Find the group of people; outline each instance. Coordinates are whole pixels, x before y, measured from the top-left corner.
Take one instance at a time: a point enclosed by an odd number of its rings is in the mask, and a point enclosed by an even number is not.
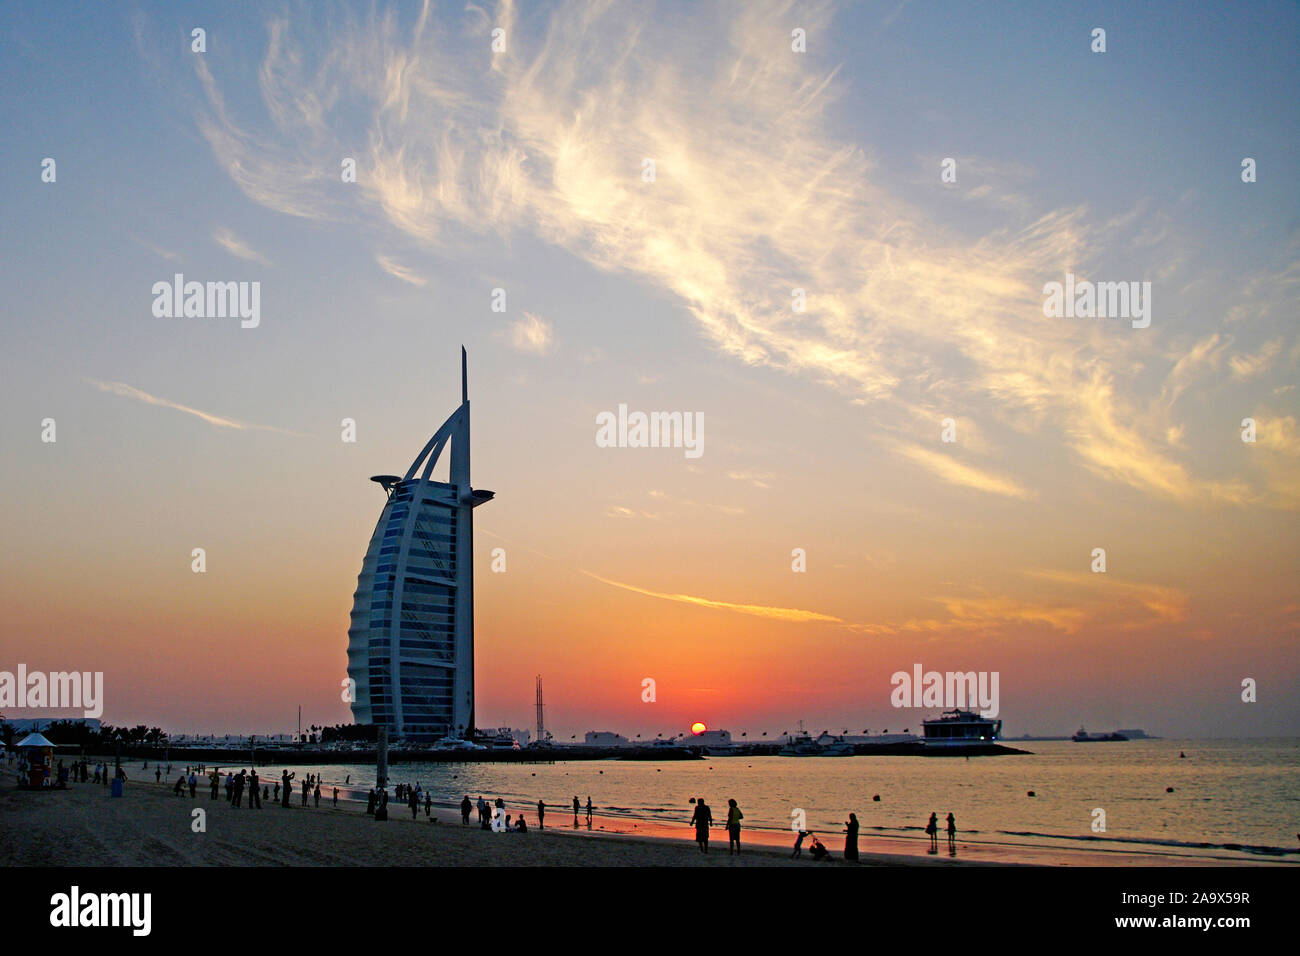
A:
[[[712,808],[700,797],[688,801],[695,806],[689,824],[695,828],[696,840],[701,852],[707,853],[711,827],[715,824]],[[729,843],[729,855],[741,853],[741,822],[745,816],[733,797],[728,802],[725,824]],[[798,829],[791,858],[801,858],[804,839],[811,837],[809,852],[815,861],[831,860],[830,852],[812,831]],[[855,813],[850,813],[845,825],[844,860],[858,861],[858,841],[859,823]]]
[[[712,809],[706,804],[705,799],[701,798],[691,798],[690,803],[695,805],[690,824],[695,827],[697,843],[701,852],[708,853],[709,829],[713,824]],[[725,825],[728,834],[729,846],[729,855],[740,853],[740,843],[741,821],[743,817],[736,800],[733,798],[728,800],[728,807]]]
[[[925,829],[930,841],[930,852],[937,852],[938,819],[936,813],[932,812]],[[949,850],[955,851],[956,847],[955,838],[956,833],[955,818],[952,812],[949,812],[946,819],[946,827],[948,846]]]
[[[296,777],[296,773],[285,770],[273,785],[264,782],[255,769],[241,769],[236,773],[228,770],[224,778],[225,800],[235,809],[243,808],[246,794],[248,809],[262,809],[262,800],[269,800],[288,809],[293,789],[291,781]],[[184,796],[187,789],[191,799],[196,797],[201,774],[206,772],[212,801],[217,799],[223,786],[220,768],[207,769],[203,764],[187,768],[179,775],[173,787],[174,796]],[[309,799],[319,808],[321,797],[321,778],[309,773],[301,782],[301,805],[307,808]],[[155,780],[160,784],[164,773],[162,765],[155,765]],[[333,805],[338,807],[338,787],[333,789]],[[168,764],[165,773],[170,776],[171,768]],[[97,768],[95,782],[99,782],[99,772]],[[105,767],[105,782],[107,782],[107,768]]]
[[[489,804],[480,794],[476,802],[472,802],[466,794],[460,804],[462,824],[468,827],[471,814],[477,811],[478,821],[481,829],[502,833],[527,833],[529,828],[522,813],[516,819],[510,814],[505,813],[504,799],[498,797],[493,804]],[[538,801],[539,829],[543,826],[545,803]]]

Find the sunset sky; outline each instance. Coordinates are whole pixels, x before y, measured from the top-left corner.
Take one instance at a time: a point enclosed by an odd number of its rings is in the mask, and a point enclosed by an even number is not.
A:
[[[1297,11],[1296,5],[887,3],[445,4],[385,6],[8,4],[0,32],[3,327],[0,434],[0,669],[104,671],[107,721],[203,732],[278,732],[351,720],[340,693],[353,588],[383,497],[370,475],[403,472],[459,399],[459,346],[468,348],[475,486],[497,492],[475,515],[478,716],[480,725],[532,726],[534,675],[545,678],[548,723],[561,740],[593,728],[665,736],[698,721],[734,732],[918,727],[922,713],[891,709],[889,675],[903,669],[998,671],[1007,734],[1141,727],[1159,735],[1291,735],[1300,724],[1300,401]],[[1043,287],[1069,273],[1093,281],[1151,282],[1152,321],[1045,317]],[[619,408],[703,413],[704,451],[597,447],[596,415]],[[154,317],[152,286],[186,280],[261,282],[261,320]],[[1242,679],[1258,680],[1258,703],[1241,702]],[[191,572],[192,548],[206,549],[207,573]],[[341,441],[341,419],[356,419],[357,442]]]

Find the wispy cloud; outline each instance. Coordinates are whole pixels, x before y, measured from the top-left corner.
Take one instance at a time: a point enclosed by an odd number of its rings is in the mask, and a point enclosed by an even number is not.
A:
[[[250,423],[210,413],[156,396],[122,382],[105,382],[92,379],[83,380],[104,392],[149,404],[176,410],[195,417],[215,427],[237,430],[255,430],[272,432],[300,437],[307,437],[302,433],[273,426]]]
[[[896,447],[900,453],[949,483],[983,492],[1014,498],[1027,499],[1034,497],[1032,493],[1011,479],[960,462],[950,453],[944,453],[928,449],[915,444],[899,443]]]
[[[1149,248],[1165,234],[1139,206],[1098,223],[1083,206],[1038,210],[1001,186],[1006,160],[980,159],[989,179],[975,186],[994,224],[974,239],[908,205],[872,165],[870,147],[841,142],[829,131],[828,109],[845,89],[836,71],[809,68],[813,60],[789,53],[788,5],[745,4],[723,20],[701,9],[697,29],[625,6],[573,2],[557,5],[540,33],[514,28],[514,6],[468,7],[459,20],[438,21],[427,3],[411,29],[390,12],[293,25],[274,19],[259,77],[272,131],[255,135],[231,115],[203,57],[193,58],[209,104],[197,122],[220,162],[249,197],[271,208],[302,216],[362,220],[437,252],[489,235],[501,240],[521,231],[579,256],[600,270],[628,274],[677,298],[715,348],[741,362],[804,373],[873,408],[879,421],[946,408],[976,409],[1040,443],[1063,444],[1088,473],[1179,504],[1242,504],[1259,498],[1241,479],[1202,479],[1168,440],[1166,373],[1180,389],[1179,357],[1162,350],[1162,326],[1104,335],[1097,325],[1042,317],[1042,285],[1120,245]],[[903,442],[894,450],[957,484],[1019,499],[1028,496],[1019,481],[927,455]],[[1272,322],[1296,305],[1299,269],[1245,284]],[[356,188],[343,193],[329,187],[320,155],[345,155],[348,143],[360,143]],[[799,23],[812,35],[833,30],[831,3],[799,5]],[[511,23],[508,54],[484,55],[489,29]],[[791,288],[807,290],[807,311],[790,311]],[[655,182],[642,181],[642,158],[656,160]],[[1250,355],[1232,367],[1238,375],[1253,374]]]
[[[128,237],[144,248],[156,255],[169,261],[179,261],[181,257],[177,253],[163,248],[140,237],[132,233]]]
[[[378,265],[388,274],[404,282],[420,287],[426,286],[428,280],[399,262],[382,254],[376,254],[375,259]]]
[[[215,242],[231,254],[239,258],[267,266],[271,265],[269,260],[238,237],[231,230],[219,227],[214,232],[212,237]]]
[[[628,591],[660,599],[703,607],[730,611],[765,618],[790,622],[816,622],[843,623],[840,618],[812,611],[797,609],[725,602],[691,595],[662,593],[607,579],[587,571],[580,569],[582,573],[605,584]]]

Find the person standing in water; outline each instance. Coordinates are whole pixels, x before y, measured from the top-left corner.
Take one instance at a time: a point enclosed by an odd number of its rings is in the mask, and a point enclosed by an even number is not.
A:
[[[538,818],[538,828],[539,830],[544,828],[544,816],[546,807],[543,801],[540,798],[537,804]]]
[[[739,809],[736,799],[732,798],[728,802],[728,815],[726,824],[729,841],[729,856],[733,852],[740,854],[740,835],[741,827],[740,822],[743,818],[743,814]]]
[[[956,834],[955,818],[952,812],[949,812],[946,819],[947,827],[947,832],[948,846],[950,850],[955,850],[955,832]]]
[[[580,802],[578,796],[574,795],[572,804],[574,816],[574,828],[578,828],[578,818],[580,811]]]
[[[937,852],[937,834],[938,830],[937,817],[937,813],[932,812],[929,820],[925,828],[925,832],[929,836],[931,852]]]
[[[586,821],[589,829],[591,828],[593,815],[593,805],[591,796],[588,795],[586,803]]]
[[[858,861],[858,839],[859,823],[854,813],[849,813],[849,819],[846,823],[846,837],[844,855],[845,861]]]

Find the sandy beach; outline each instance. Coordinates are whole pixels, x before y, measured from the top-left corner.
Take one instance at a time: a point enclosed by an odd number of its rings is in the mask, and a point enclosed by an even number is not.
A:
[[[747,831],[742,855],[728,856],[725,831],[715,828],[708,855],[700,853],[684,820],[681,830],[648,826],[636,835],[612,830],[613,821],[597,818],[593,829],[567,827],[571,817],[559,812],[547,817],[559,825],[522,834],[497,834],[462,825],[456,812],[434,808],[433,822],[421,811],[414,821],[405,806],[390,805],[390,820],[377,824],[358,803],[301,807],[296,796],[289,810],[267,800],[262,810],[234,809],[223,797],[213,800],[203,785],[195,798],[174,795],[170,784],[138,779],[128,781],[124,798],[111,799],[108,787],[78,783],[61,792],[18,791],[13,773],[6,768],[0,776],[0,862],[7,866],[172,866],[176,865],[319,866],[853,866],[841,860],[842,836],[822,834],[835,860],[817,865],[807,856],[790,860],[789,835]],[[958,844],[958,856],[925,854],[923,846],[899,848],[896,841],[876,841],[864,834],[860,865],[901,866],[1035,865],[1078,866],[1161,866],[1222,865],[1228,861],[1159,853],[1124,853]],[[192,810],[204,809],[206,832],[194,832]]]

